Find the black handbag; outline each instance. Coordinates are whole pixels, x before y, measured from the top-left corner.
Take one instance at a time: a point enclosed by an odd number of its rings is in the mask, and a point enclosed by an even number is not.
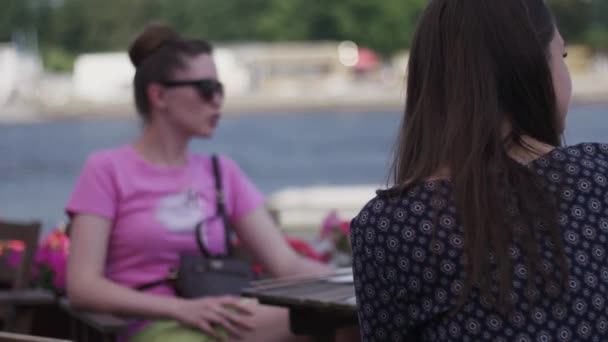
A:
[[[224,224],[226,254],[222,256],[211,256],[206,249],[201,237],[202,223],[198,223],[195,229],[195,236],[201,255],[194,255],[186,254],[180,256],[180,265],[176,272],[172,272],[166,280],[142,285],[137,288],[142,290],[169,282],[173,285],[178,295],[185,298],[194,298],[206,296],[233,295],[239,295],[244,288],[248,286],[253,278],[253,273],[250,265],[244,260],[234,256],[234,249],[230,241],[232,233],[225,208],[219,160],[216,155],[212,155],[212,161],[215,180],[217,212]]]

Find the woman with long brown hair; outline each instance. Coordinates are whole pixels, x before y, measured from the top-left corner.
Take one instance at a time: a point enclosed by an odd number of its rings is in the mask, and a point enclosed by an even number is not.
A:
[[[530,341],[608,339],[608,316],[605,304],[608,276],[605,259],[608,236],[608,146],[593,143],[564,147],[560,143],[571,94],[571,81],[564,59],[566,55],[563,41],[553,17],[543,0],[431,0],[420,20],[413,41],[408,68],[406,107],[396,146],[392,174],[394,185],[371,200],[351,223],[354,269],[361,333],[365,341],[455,340]]]

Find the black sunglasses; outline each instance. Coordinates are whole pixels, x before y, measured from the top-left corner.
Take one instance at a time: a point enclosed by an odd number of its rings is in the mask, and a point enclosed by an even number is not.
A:
[[[211,101],[215,94],[224,95],[224,91],[223,84],[219,81],[215,79],[201,79],[199,80],[168,80],[160,81],[159,83],[167,87],[182,87],[186,86],[195,87],[202,98],[207,101]]]

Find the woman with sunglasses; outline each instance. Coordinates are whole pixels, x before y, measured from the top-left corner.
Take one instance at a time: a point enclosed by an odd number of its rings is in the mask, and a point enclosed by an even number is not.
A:
[[[363,341],[608,341],[608,269],[606,263],[608,235],[608,144],[587,143],[566,147],[560,145],[571,94],[571,85],[563,39],[544,0],[431,0],[419,21],[410,53],[405,111],[396,146],[392,172],[393,188],[378,193],[351,222],[354,274],[361,332]]]
[[[91,310],[108,312],[147,319],[136,320],[122,339],[132,341],[202,341],[227,335],[249,341],[279,341],[297,339],[288,332],[288,311],[245,302],[236,297],[230,296],[185,299],[177,297],[171,287],[165,284],[142,291],[135,290],[139,285],[153,282],[166,276],[170,269],[178,265],[180,254],[199,252],[193,228],[202,221],[205,246],[211,254],[224,253],[224,227],[221,219],[217,219],[214,174],[210,156],[188,153],[188,143],[195,137],[210,138],[219,122],[224,93],[212,57],[212,47],[204,41],[185,39],[165,25],[151,25],[140,34],[130,47],[129,55],[136,68],[134,80],[135,104],[144,124],[141,136],[132,144],[94,153],[86,162],[66,210],[72,218],[71,243],[67,283],[69,299],[73,305]],[[231,224],[238,237],[258,261],[275,277],[329,272],[329,267],[299,257],[285,242],[265,208],[262,195],[233,160],[221,155],[219,160],[226,210]]]

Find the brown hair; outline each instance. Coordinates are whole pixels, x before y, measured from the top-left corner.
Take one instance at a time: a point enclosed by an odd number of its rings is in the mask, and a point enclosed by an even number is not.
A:
[[[156,23],[148,26],[138,35],[129,48],[129,56],[136,69],[134,80],[134,94],[137,111],[145,121],[150,121],[150,106],[147,92],[147,88],[150,83],[166,80],[171,77],[174,71],[186,67],[184,57],[191,57],[203,54],[212,54],[212,47],[207,41],[199,40],[185,39],[170,27],[164,24]]]
[[[406,108],[397,142],[391,175],[397,187],[404,189],[411,184],[421,182],[446,167],[449,171],[455,202],[464,230],[465,289],[461,300],[461,305],[475,284],[480,284],[482,293],[489,299],[505,304],[512,287],[513,270],[509,250],[513,242],[521,245],[528,268],[528,286],[533,286],[540,261],[539,245],[548,241],[557,251],[555,260],[560,266],[562,287],[567,277],[567,263],[560,237],[555,200],[541,180],[527,168],[511,159],[507,153],[509,144],[516,144],[529,149],[522,140],[522,135],[528,135],[546,144],[559,145],[561,140],[557,122],[556,98],[548,60],[550,43],[556,32],[554,20],[543,0],[519,0],[499,1],[477,0],[431,0],[420,21],[414,36],[408,68]],[[512,123],[512,134],[505,139],[502,129],[505,122]],[[495,272],[495,280],[488,276]],[[543,273],[546,280],[551,275]]]

